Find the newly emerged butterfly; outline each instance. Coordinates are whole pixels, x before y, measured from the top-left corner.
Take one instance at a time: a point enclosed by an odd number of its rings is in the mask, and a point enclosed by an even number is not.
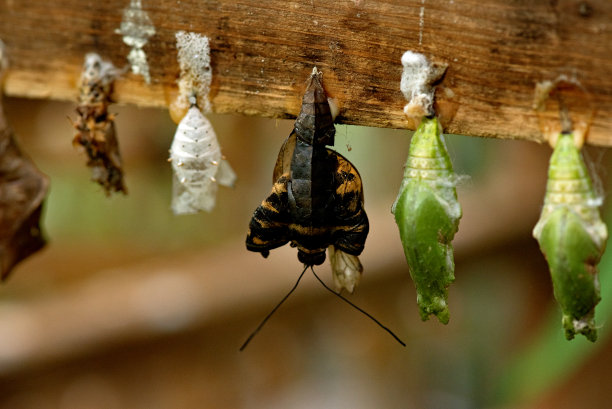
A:
[[[327,97],[321,82],[321,74],[315,67],[303,99],[302,109],[296,120],[294,129],[281,148],[274,170],[272,192],[255,211],[249,226],[246,242],[248,250],[262,253],[265,258],[272,249],[282,246],[289,242],[298,249],[298,259],[308,266],[319,265],[324,262],[326,249],[331,245],[350,255],[357,256],[362,252],[369,229],[368,219],[363,206],[363,195],[361,178],[355,167],[344,157],[325,146],[334,144],[335,129]]]
[[[232,187],[237,177],[229,164],[221,154],[221,150],[210,121],[201,113],[193,98],[191,107],[179,124],[170,151],[170,160],[174,175],[173,184],[172,207],[175,214],[189,214],[201,211],[211,211],[214,207],[216,199],[217,184]]]
[[[561,306],[563,313],[562,321],[566,338],[571,339],[577,334],[581,334],[591,341],[596,341],[597,331],[594,320],[594,309],[600,300],[597,265],[605,248],[607,237],[607,228],[601,219],[597,208],[602,204],[595,191],[580,151],[575,145],[573,133],[560,133],[550,160],[547,185],[544,204],[540,218],[533,231],[533,235],[537,239],[549,265],[555,297]]]
[[[78,116],[73,125],[77,131],[72,144],[83,146],[88,156],[87,165],[92,168],[92,179],[100,184],[108,195],[112,192],[127,192],[124,183],[122,165],[117,138],[115,133],[114,116],[108,112],[108,106],[111,102],[111,95],[114,81],[119,72],[111,62],[105,61],[97,54],[91,53],[86,55],[80,80],[78,104],[76,109]]]
[[[456,192],[456,177],[441,134],[441,128],[437,117],[424,117],[412,138],[409,154],[405,167],[404,177],[396,200],[392,208],[399,229],[400,235],[411,276],[416,286],[418,306],[422,320],[427,320],[431,314],[436,315],[441,323],[449,322],[449,313],[447,303],[447,286],[454,281],[454,269],[453,250],[451,242],[457,230],[462,213]]]
[[[352,292],[359,281],[363,269],[357,256],[362,252],[369,229],[368,219],[363,206],[363,195],[361,178],[354,166],[344,157],[325,146],[334,144],[335,129],[332,111],[322,84],[322,73],[314,67],[303,100],[301,111],[296,120],[294,129],[281,147],[274,169],[272,192],[255,211],[250,223],[246,241],[247,249],[268,256],[270,251],[289,242],[298,249],[298,259],[306,265],[294,286],[247,339],[240,349],[243,350],[271,316],[297,287],[309,266],[317,279],[324,287],[367,316],[396,339],[401,345],[406,346],[395,334],[366,312],[327,286],[317,275],[312,267],[323,263],[326,257],[325,252],[328,247],[334,282],[339,291],[345,289]]]

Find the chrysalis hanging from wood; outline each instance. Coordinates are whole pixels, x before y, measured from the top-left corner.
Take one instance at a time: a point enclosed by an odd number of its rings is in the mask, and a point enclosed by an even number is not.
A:
[[[176,118],[182,116],[177,112],[182,112],[188,103],[189,107],[184,117],[180,120],[170,151],[170,160],[173,171],[173,184],[172,209],[175,214],[190,214],[202,211],[211,211],[215,205],[218,184],[232,187],[237,177],[223,155],[211,124],[199,109],[198,103],[207,111],[211,109],[208,97],[212,75],[210,64],[210,53],[208,37],[181,31],[176,34],[179,64],[181,71],[179,79],[179,96],[170,109]]]
[[[307,266],[318,265],[324,263],[326,249],[332,245],[338,250],[356,257],[362,252],[369,229],[368,219],[363,206],[363,194],[361,178],[355,167],[344,157],[325,146],[334,144],[335,129],[328,100],[321,82],[321,74],[315,67],[303,98],[302,109],[296,120],[294,129],[281,148],[274,168],[272,193],[255,211],[249,226],[246,243],[248,250],[258,252],[267,258],[269,251],[289,242],[298,249],[298,259]]]
[[[403,180],[396,200],[392,207],[411,276],[415,284],[417,293],[417,302],[422,320],[427,320],[432,314],[437,316],[440,322],[446,324],[449,320],[449,312],[447,303],[448,295],[447,287],[454,281],[454,260],[451,242],[457,230],[462,213],[456,192],[456,177],[444,143],[441,127],[433,109],[434,95],[433,84],[441,78],[445,71],[447,65],[439,64],[432,64],[421,54],[408,51],[403,54],[401,61],[404,67],[400,88],[409,103],[403,108],[406,115],[412,118],[423,118],[412,138]]]
[[[22,152],[17,143],[15,135],[7,123],[2,105],[2,98],[0,94],[0,276],[2,280],[6,279],[16,264],[41,249],[45,244],[45,240],[42,234],[40,224],[43,202],[47,193],[49,182],[47,176],[40,172],[28,157]],[[4,44],[0,40],[0,85],[7,65]]]
[[[549,166],[547,187],[541,216],[533,231],[533,235],[537,239],[549,265],[555,297],[563,311],[562,322],[567,340],[574,338],[575,334],[581,334],[591,341],[596,341],[597,331],[594,320],[594,310],[600,299],[597,265],[605,248],[607,237],[607,227],[601,220],[598,209],[602,202],[595,191],[580,151],[576,146],[573,133],[561,133],[556,142]]]
[[[427,320],[431,314],[436,315],[441,323],[447,324],[449,320],[449,313],[447,303],[447,288],[454,280],[454,263],[453,250],[451,242],[457,230],[462,213],[456,192],[456,177],[442,137],[440,125],[436,117],[425,117],[412,138],[409,155],[405,167],[404,178],[397,198],[391,210],[395,216],[409,269],[417,291],[417,301],[422,320]]]
[[[114,81],[120,71],[111,62],[105,61],[96,53],[90,53],[86,55],[80,80],[78,104],[77,109],[78,116],[73,125],[77,131],[72,143],[84,147],[88,157],[87,165],[92,168],[92,179],[103,187],[107,196],[112,192],[120,192],[127,193],[123,178],[122,163],[115,131],[114,116],[108,112]]]
[[[173,184],[172,207],[175,214],[191,214],[202,210],[211,211],[215,205],[217,184],[232,187],[237,177],[223,156],[214,131],[211,124],[198,108],[193,100],[193,104],[178,126],[170,151],[170,158],[174,175]]]

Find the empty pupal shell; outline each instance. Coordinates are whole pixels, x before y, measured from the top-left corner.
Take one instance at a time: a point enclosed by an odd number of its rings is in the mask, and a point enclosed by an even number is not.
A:
[[[360,281],[363,269],[358,257],[344,252],[333,245],[328,247],[328,253],[332,270],[332,276],[337,291],[345,289],[350,293],[352,293]]]
[[[73,145],[83,147],[88,157],[87,165],[92,169],[92,179],[103,187],[107,196],[112,192],[127,192],[124,181],[122,163],[114,121],[114,115],[108,112],[113,86],[115,79],[120,72],[111,62],[103,60],[98,54],[90,53],[86,56],[80,80],[78,104],[76,109],[78,116],[72,125],[76,128],[76,133],[73,139]]]
[[[214,207],[216,199],[217,185],[233,186],[236,176],[230,165],[224,159],[214,131],[209,121],[194,104],[179,124],[170,151],[170,159],[174,173],[172,207],[175,214],[191,214],[200,211],[211,211]]]
[[[143,76],[148,85],[151,81],[148,62],[143,48],[147,43],[149,38],[155,34],[155,28],[148,14],[143,10],[141,0],[131,0],[129,5],[123,11],[123,18],[119,29],[114,31],[123,36],[123,42],[131,48],[127,58],[131,66],[132,72]]]

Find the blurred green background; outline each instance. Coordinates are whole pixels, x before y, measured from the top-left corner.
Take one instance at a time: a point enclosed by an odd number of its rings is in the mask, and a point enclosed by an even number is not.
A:
[[[336,149],[350,159],[361,172],[371,232],[361,259],[365,269],[361,285],[350,299],[381,320],[408,344],[405,349],[356,311],[347,307],[308,277],[243,353],[237,350],[248,334],[291,287],[301,270],[294,248],[275,249],[267,260],[245,250],[244,239],[252,211],[269,194],[273,164],[281,144],[292,128],[292,121],[210,114],[224,153],[239,176],[235,189],[220,188],[213,213],[176,217],[170,212],[171,170],[166,160],[175,128],[166,111],[113,105],[129,195],[109,198],[90,180],[84,154],[71,146],[73,132],[67,116],[74,117],[74,104],[7,98],[4,108],[23,148],[52,180],[43,220],[49,245],[40,253],[20,264],[0,290],[0,408],[286,408],[336,407],[365,408],[547,408],[606,407],[612,395],[602,381],[612,374],[612,351],[608,320],[612,313],[612,255],[607,252],[600,266],[603,301],[595,311],[601,337],[594,345],[580,338],[568,343],[563,337],[560,312],[553,299],[547,266],[531,234],[543,200],[550,147],[527,142],[490,140],[451,135],[446,138],[456,171],[465,176],[458,192],[465,213],[456,238],[456,281],[450,289],[451,322],[445,327],[436,321],[420,322],[414,291],[390,208],[399,187],[410,140],[409,131],[337,126]],[[587,150],[605,192],[609,190],[607,152],[591,147]],[[330,282],[329,267],[323,265],[319,271]]]

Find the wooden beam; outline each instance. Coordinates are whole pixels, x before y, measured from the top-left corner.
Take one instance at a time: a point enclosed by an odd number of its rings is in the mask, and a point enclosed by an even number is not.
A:
[[[127,74],[116,84],[116,101],[147,106],[168,106],[176,92],[176,80],[179,72],[174,33],[179,30],[195,31],[211,38],[213,77],[211,100],[214,111],[280,118],[296,116],[305,81],[314,64],[324,72],[324,82],[329,94],[337,99],[341,109],[338,122],[379,127],[406,128],[411,126],[403,114],[404,97],[399,90],[401,71],[400,57],[406,49],[419,52],[434,60],[450,65],[437,94],[438,108],[447,132],[478,136],[543,141],[542,127],[558,124],[558,106],[549,103],[546,112],[538,117],[532,107],[536,83],[566,75],[577,79],[583,88],[563,91],[575,120],[592,121],[588,143],[612,147],[612,3],[608,0],[571,1],[487,0],[294,0],[141,0],[157,31],[145,46],[153,83],[146,85],[141,76]],[[125,65],[129,48],[115,31],[120,25],[128,0],[0,0],[0,37],[6,43],[11,64],[4,87],[7,95],[71,100],[76,98],[76,84],[85,53],[96,51],[119,66]]]

